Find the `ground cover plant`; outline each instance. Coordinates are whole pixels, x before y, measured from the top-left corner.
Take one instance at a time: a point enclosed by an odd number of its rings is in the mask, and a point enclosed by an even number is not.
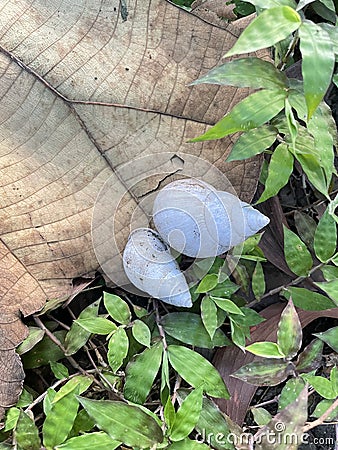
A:
[[[1,448],[41,449],[130,448],[215,449],[252,448],[263,449],[291,449],[311,443],[306,434],[319,425],[336,422],[338,414],[338,374],[336,365],[338,348],[338,325],[333,320],[326,329],[303,336],[301,311],[319,311],[322,315],[338,306],[337,202],[335,156],[336,128],[332,114],[324,99],[332,82],[336,82],[335,65],[337,54],[337,16],[333,2],[326,0],[312,2],[287,0],[264,1],[252,0],[258,14],[226,56],[237,57],[210,71],[193,84],[228,84],[257,90],[239,103],[219,122],[193,141],[215,140],[241,131],[228,160],[242,160],[261,153],[265,160],[260,180],[261,190],[256,202],[262,204],[278,194],[282,202],[291,197],[288,193],[291,189],[307,193],[302,200],[294,197],[295,205],[283,205],[287,221],[283,227],[283,254],[288,273],[283,275],[281,283],[271,282],[271,265],[260,234],[248,239],[239,250],[240,258],[232,276],[228,278],[225,259],[216,258],[211,268],[191,290],[194,304],[188,311],[167,306],[155,299],[143,300],[122,291],[109,289],[100,278],[80,294],[88,300],[85,308],[75,299],[63,308],[50,301],[40,313],[28,319],[29,337],[18,347],[27,375],[25,387],[18,403],[7,411],[1,435]],[[214,350],[232,347],[257,356],[255,360],[232,371],[232,377],[262,387],[280,387],[270,412],[263,402],[251,408],[252,417],[243,428],[220,410],[214,402],[234,395],[211,362]],[[264,329],[264,318],[261,312],[266,300],[275,295],[283,304],[282,312],[275,319],[276,339],[250,342],[253,329]],[[273,62],[240,55],[271,46]],[[301,63],[302,79],[287,76],[287,70],[297,58]],[[335,448],[332,441],[322,448]],[[236,8],[244,7],[243,2],[236,2]]]

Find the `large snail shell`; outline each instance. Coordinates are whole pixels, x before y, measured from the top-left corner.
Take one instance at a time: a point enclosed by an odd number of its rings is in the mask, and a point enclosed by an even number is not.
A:
[[[160,191],[154,201],[153,218],[155,226],[162,238],[173,248],[179,252],[192,257],[201,258],[212,257],[222,254],[254,234],[270,222],[268,218],[237,197],[227,192],[217,191],[207,183],[196,179],[182,179],[170,183]]]
[[[159,299],[165,302],[176,306],[191,307],[192,303],[188,285],[184,276],[181,272],[177,263],[171,254],[167,245],[154,230],[146,228],[140,228],[133,231],[130,235],[123,254],[123,264],[125,272],[130,281],[138,288],[151,296]]]

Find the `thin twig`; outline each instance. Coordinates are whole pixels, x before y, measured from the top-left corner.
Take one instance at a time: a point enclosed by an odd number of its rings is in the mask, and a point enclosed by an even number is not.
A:
[[[335,401],[332,404],[319,418],[314,421],[309,423],[303,427],[303,432],[306,432],[316,427],[317,426],[322,425],[329,416],[338,406],[338,396]]]
[[[155,299],[153,299],[153,303],[155,311],[155,316],[157,327],[159,331],[159,333],[162,339],[164,351],[166,351],[168,347],[164,330],[162,325],[161,324],[161,319],[158,308],[158,301]]]

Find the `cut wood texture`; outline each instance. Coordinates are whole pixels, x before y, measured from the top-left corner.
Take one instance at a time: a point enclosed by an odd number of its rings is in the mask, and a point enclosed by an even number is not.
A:
[[[186,165],[196,165],[196,161],[204,160],[224,173],[243,200],[250,201],[255,190],[260,167],[259,160],[225,164],[225,159],[234,138],[204,143],[187,143],[188,139],[203,133],[248,93],[245,89],[202,85],[188,88],[189,82],[193,81],[221,62],[222,56],[232,47],[239,35],[239,31],[234,24],[222,29],[163,0],[125,1],[73,0],[4,0],[0,6],[0,184],[1,188],[0,209],[1,244],[0,249],[1,300],[0,323],[0,408],[8,407],[17,401],[23,375],[14,347],[27,335],[19,317],[37,311],[47,299],[66,296],[70,293],[73,278],[96,272],[99,266],[92,244],[91,227],[93,208],[100,189],[108,179],[116,196],[122,193],[116,218],[115,238],[120,252],[130,231],[129,220],[138,208],[139,200],[155,190]],[[195,173],[208,178],[204,164]],[[263,50],[258,56],[268,58],[267,52]],[[134,169],[130,163],[137,160],[139,164]]]
[[[233,421],[242,426],[252,399],[258,387],[231,376],[239,368],[255,360],[262,360],[262,358],[254,356],[252,353],[244,352],[236,346],[230,346],[217,349],[213,362],[215,366],[219,371],[227,386],[231,396],[230,400],[217,399],[216,402],[222,411],[226,413]],[[269,341],[276,342],[277,338],[277,326],[282,312],[286,305],[281,303],[272,305],[260,312],[260,314],[267,319],[252,330],[250,343],[258,341]],[[319,317],[327,317],[338,318],[338,307],[333,309],[320,311],[311,311],[297,310],[301,323],[303,328]]]

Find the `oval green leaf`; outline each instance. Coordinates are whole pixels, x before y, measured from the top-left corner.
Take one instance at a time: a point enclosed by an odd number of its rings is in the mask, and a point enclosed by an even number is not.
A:
[[[150,347],[151,333],[148,326],[142,321],[140,320],[135,320],[132,327],[132,333],[135,340],[146,347]]]
[[[315,333],[314,336],[318,337],[320,339],[330,346],[334,351],[338,352],[338,327],[334,327],[332,328],[327,330],[327,331],[319,333]]]
[[[166,333],[184,343],[203,348],[212,348],[216,346],[230,345],[230,342],[221,330],[216,330],[213,339],[211,340],[209,335],[204,326],[200,316],[197,314],[182,312],[178,312],[174,313],[170,313],[164,316],[161,320],[162,325]]]
[[[191,140],[190,142],[195,142],[219,139],[233,133],[240,131],[247,131],[259,127],[277,115],[284,107],[284,100],[287,92],[283,90],[261,90],[250,95],[236,105],[234,107],[227,115],[205,133],[198,137]]]
[[[285,353],[284,355],[281,350],[277,344],[272,342],[257,342],[245,347],[245,351],[246,350],[258,356],[264,357],[267,358],[275,358],[280,359],[285,357]]]
[[[219,373],[212,364],[198,353],[183,346],[169,345],[167,350],[170,363],[172,366],[183,379],[193,387],[198,387],[202,385],[205,392],[212,397],[224,398],[228,399],[230,396],[228,391]]]
[[[269,47],[286,38],[293,32],[301,26],[301,18],[295,10],[289,6],[277,6],[264,11],[247,26],[231,50],[225,55],[226,57],[238,54],[249,53],[264,48]]]
[[[135,403],[143,404],[146,400],[159,369],[161,363],[163,346],[161,341],[153,346],[144,350],[141,354],[136,355],[134,359],[130,361],[126,369],[126,379],[124,389],[124,395],[126,399]]]
[[[277,385],[283,381],[288,377],[288,362],[280,362],[275,359],[267,359],[263,361],[255,361],[244,366],[243,366],[231,375],[232,376],[240,379],[248,383],[259,386],[272,386]]]
[[[81,319],[77,319],[75,322],[87,331],[91,333],[102,335],[104,335],[109,334],[117,329],[116,325],[112,322],[105,318],[101,317],[94,317],[96,318]]]
[[[171,429],[170,436],[171,441],[180,441],[187,437],[192,431],[197,423],[201,413],[202,407],[203,387],[201,386],[192,391],[183,401],[175,416],[175,419]]]
[[[252,289],[255,296],[255,298],[259,300],[264,293],[265,291],[265,280],[262,265],[260,262],[257,262],[252,276]]]
[[[105,292],[103,298],[105,306],[110,316],[118,323],[127,325],[130,321],[131,317],[131,313],[128,304],[123,300],[119,296],[111,294]]]
[[[305,245],[297,235],[283,225],[284,235],[284,252],[286,261],[288,266],[296,275],[301,276],[307,276],[313,264],[312,258],[310,253]]]
[[[329,212],[329,208],[327,208],[320,220],[316,229],[314,237],[314,247],[317,258],[322,262],[326,262],[335,254],[337,247],[337,226],[336,222],[332,216]]]
[[[163,441],[163,434],[161,429],[154,419],[137,407],[119,401],[99,400],[92,400],[79,397],[79,401],[101,430],[105,431],[112,439],[122,442],[130,447],[147,448],[151,447]]]
[[[218,282],[218,275],[216,274],[208,274],[204,276],[204,277],[200,282],[196,290],[195,289],[195,293],[205,293],[211,290],[217,286]]]
[[[293,287],[291,286],[283,291],[283,295],[289,299],[291,295],[294,305],[302,309],[307,310],[323,310],[333,308],[337,306],[332,300],[325,296],[319,293],[311,291],[307,289],[303,288]]]
[[[250,87],[255,89],[264,88],[287,88],[287,78],[284,73],[279,70],[271,63],[255,57],[249,57],[230,61],[209,71],[206,75],[191,83],[191,85],[196,85],[204,83],[235,86],[240,87]]]
[[[279,144],[272,154],[268,169],[268,176],[265,183],[265,189],[257,203],[260,203],[274,196],[279,192],[281,188],[285,186],[288,181],[293,170],[294,159],[288,148],[287,144]]]
[[[300,46],[300,50],[302,54],[302,71],[304,86],[304,90],[308,111],[308,118],[309,120],[323,98],[330,84],[333,73],[335,62],[335,56],[331,40],[327,32],[316,24],[305,19],[299,28]]]
[[[262,126],[248,131],[244,133],[238,138],[236,142],[232,148],[230,153],[226,161],[228,162],[238,160],[244,160],[263,152],[273,144],[276,138],[278,132],[276,128],[266,125],[262,125]]]
[[[100,431],[101,432],[94,432],[74,437],[68,440],[64,443],[55,447],[55,450],[109,450],[113,450],[117,448],[121,443],[121,442],[112,439],[109,435],[104,432]]]
[[[288,359],[292,359],[298,352],[301,346],[302,342],[302,329],[300,321],[298,315],[291,299],[290,299],[287,305],[282,312],[280,320],[278,325],[277,336],[277,342],[278,346],[281,351]]]
[[[205,328],[209,335],[211,340],[213,339],[215,333],[218,326],[217,308],[215,304],[209,296],[204,296],[201,302],[201,318]]]
[[[211,296],[210,298],[215,302],[218,307],[225,311],[229,313],[235,314],[244,315],[244,314],[240,308],[232,301],[230,299],[226,299],[218,297]]]
[[[129,345],[129,340],[125,330],[123,327],[118,327],[116,331],[112,335],[108,343],[108,352],[107,354],[108,362],[113,371],[116,372],[122,365],[124,360],[128,353]]]

